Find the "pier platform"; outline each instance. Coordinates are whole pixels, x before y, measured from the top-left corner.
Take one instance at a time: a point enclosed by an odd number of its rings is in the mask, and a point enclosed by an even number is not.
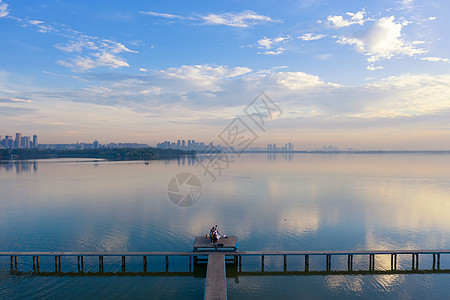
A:
[[[216,242],[217,246],[211,243],[209,238],[205,236],[196,236],[194,241],[193,250],[194,251],[236,251],[238,250],[237,241],[237,237],[233,236],[221,237],[217,243]],[[223,246],[219,246],[219,245],[223,244]]]

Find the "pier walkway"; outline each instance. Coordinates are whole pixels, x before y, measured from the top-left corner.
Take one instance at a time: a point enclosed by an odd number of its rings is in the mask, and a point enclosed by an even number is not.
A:
[[[211,253],[208,257],[208,262],[206,282],[205,291],[205,300],[213,299],[216,300],[224,300],[227,298],[226,287],[226,278],[225,259],[225,255],[222,253]]]

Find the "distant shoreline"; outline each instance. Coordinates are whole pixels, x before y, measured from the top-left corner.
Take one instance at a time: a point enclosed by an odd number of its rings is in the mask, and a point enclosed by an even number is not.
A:
[[[245,151],[241,153],[255,153],[278,154],[292,154],[296,153],[311,154],[450,154],[450,150],[403,150],[405,151],[399,150],[372,150],[362,151],[364,150],[356,151],[326,151],[318,150],[308,151],[304,150],[294,151],[253,151]],[[233,153],[232,151],[228,153]]]
[[[0,149],[0,160],[19,160],[42,159],[69,158],[80,158],[103,159],[110,161],[120,161],[143,160],[155,160],[176,159],[185,156],[195,156],[197,151],[188,151],[172,149],[142,148],[119,148],[117,149],[97,149],[75,150],[56,150],[18,149]]]

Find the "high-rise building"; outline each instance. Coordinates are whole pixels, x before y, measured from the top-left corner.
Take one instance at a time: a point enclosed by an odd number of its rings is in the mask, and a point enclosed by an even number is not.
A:
[[[14,142],[14,147],[19,148],[21,148],[21,142],[22,134],[20,133],[16,133],[15,144]]]
[[[96,140],[94,140],[93,145],[94,150],[95,149],[99,149],[99,142]]]
[[[20,143],[20,148],[29,149],[30,147],[30,137],[28,136],[23,136],[22,138],[21,136]]]
[[[14,141],[12,137],[13,136],[5,136],[4,143],[4,147],[7,148],[13,148],[14,146]]]
[[[37,148],[38,146],[38,138],[36,134],[33,135],[33,140],[32,142],[33,148]]]

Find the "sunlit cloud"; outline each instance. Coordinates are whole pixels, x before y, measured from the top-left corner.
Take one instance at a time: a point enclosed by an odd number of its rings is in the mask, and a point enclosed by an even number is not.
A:
[[[337,43],[344,45],[352,45],[355,49],[358,52],[368,56],[368,62],[374,62],[383,59],[389,59],[395,56],[411,56],[426,53],[426,50],[415,47],[412,43],[405,41],[401,31],[403,26],[401,22],[395,22],[395,18],[393,16],[389,17],[385,17],[378,20],[367,30],[362,34],[351,36],[343,36],[338,39]]]

